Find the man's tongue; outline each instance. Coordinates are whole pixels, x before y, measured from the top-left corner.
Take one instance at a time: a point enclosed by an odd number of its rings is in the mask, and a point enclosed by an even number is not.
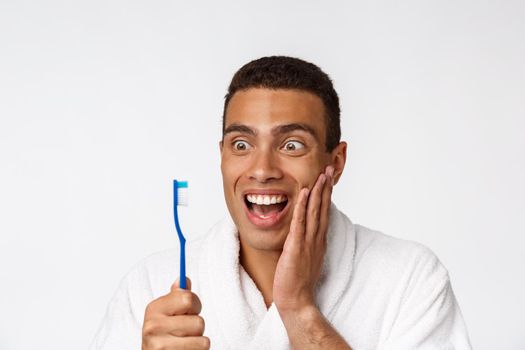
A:
[[[260,217],[267,217],[275,215],[284,208],[283,203],[278,203],[280,204],[262,205],[252,204],[252,210],[254,214]]]

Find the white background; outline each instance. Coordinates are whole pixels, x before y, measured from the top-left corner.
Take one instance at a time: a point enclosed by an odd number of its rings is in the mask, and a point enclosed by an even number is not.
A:
[[[264,55],[283,54],[296,56],[316,63],[332,77],[341,98],[343,138],[349,142],[348,164],[342,181],[335,190],[334,201],[354,222],[403,238],[419,241],[434,250],[448,269],[475,349],[525,349],[525,225],[523,221],[525,190],[525,4],[520,1],[364,1],[360,2],[252,1],[14,1],[0,1],[0,349],[86,349],[101,322],[107,304],[122,276],[143,256],[178,245],[172,217],[171,178],[190,180],[190,205],[180,216],[188,239],[201,235],[225,213],[218,153],[223,97],[232,74],[244,63]]]

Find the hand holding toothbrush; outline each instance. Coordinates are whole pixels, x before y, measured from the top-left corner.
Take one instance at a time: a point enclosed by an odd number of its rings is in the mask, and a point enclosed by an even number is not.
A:
[[[173,284],[169,293],[151,302],[146,308],[142,334],[142,350],[148,350],[163,349],[167,350],[186,349],[210,349],[210,339],[203,336],[205,324],[204,319],[198,315],[201,311],[202,305],[197,295],[191,291],[191,281],[186,276],[185,261],[185,238],[180,227],[178,215],[178,206],[188,204],[187,192],[188,182],[173,180],[173,207],[175,224],[181,247],[180,252],[180,278]]]
[[[197,295],[191,291],[191,281],[186,277],[187,289],[183,289],[179,287],[179,280],[173,284],[169,293],[156,299],[149,304],[146,309],[142,333],[142,350],[167,349],[171,350],[182,349],[210,349],[210,338],[203,336],[205,325],[204,319],[198,315],[201,311],[202,305]]]

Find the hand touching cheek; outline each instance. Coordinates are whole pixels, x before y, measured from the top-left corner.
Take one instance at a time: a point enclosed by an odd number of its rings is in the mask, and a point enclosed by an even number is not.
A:
[[[326,238],[331,200],[334,168],[329,166],[318,178],[312,189],[303,188],[300,192],[294,208],[290,231],[287,237],[275,272],[273,290],[273,300],[280,312],[297,311],[306,307],[315,306],[315,286],[320,276],[326,248]]]

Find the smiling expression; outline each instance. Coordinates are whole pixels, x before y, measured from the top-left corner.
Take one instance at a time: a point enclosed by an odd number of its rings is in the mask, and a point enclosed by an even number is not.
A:
[[[251,88],[236,92],[229,102],[226,114],[224,134],[221,144],[221,167],[226,204],[239,232],[242,244],[258,250],[281,250],[289,230],[295,203],[300,190],[305,187],[312,188],[320,173],[324,171],[327,165],[332,164],[336,154],[341,153],[341,143],[332,153],[325,150],[326,133],[325,112],[322,100],[314,94],[302,90]]]

